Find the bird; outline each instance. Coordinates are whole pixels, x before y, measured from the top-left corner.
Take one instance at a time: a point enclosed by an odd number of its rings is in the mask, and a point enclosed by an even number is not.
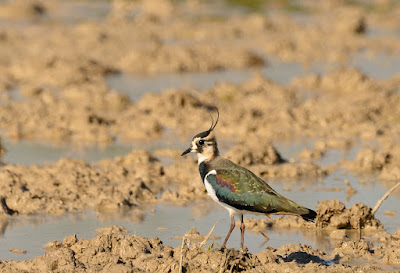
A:
[[[241,222],[240,228],[241,232],[241,251],[245,251],[244,244],[244,238],[245,228],[243,215],[248,213],[253,214],[263,214],[270,218],[270,214],[292,215],[300,217],[309,222],[313,222],[318,214],[315,211],[302,206],[286,198],[278,193],[272,188],[262,179],[249,170],[227,159],[220,156],[214,130],[219,120],[219,109],[215,107],[218,116],[215,122],[211,114],[211,127],[206,131],[199,133],[192,138],[190,147],[183,152],[181,156],[191,153],[197,154],[199,172],[203,183],[209,196],[216,202],[229,211],[231,222],[230,228],[220,249],[224,249],[231,234],[235,227],[235,216],[240,218]]]

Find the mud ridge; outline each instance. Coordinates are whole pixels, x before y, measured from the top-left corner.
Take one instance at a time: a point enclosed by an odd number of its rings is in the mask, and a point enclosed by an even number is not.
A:
[[[294,272],[304,271],[311,272],[354,272],[354,270],[380,270],[379,265],[348,266],[340,261],[345,258],[359,254],[362,259],[367,259],[381,257],[382,253],[374,254],[374,247],[363,242],[350,242],[342,243],[335,248],[334,252],[330,255],[306,245],[285,245],[277,249],[268,248],[257,254],[243,253],[233,249],[220,250],[216,249],[206,249],[195,246],[188,247],[185,242],[191,239],[184,238],[182,246],[176,247],[166,246],[156,237],[150,239],[139,236],[128,234],[124,228],[119,226],[111,226],[104,228],[98,229],[96,237],[89,239],[79,239],[74,235],[65,237],[63,241],[52,241],[45,245],[46,254],[27,261],[18,262],[12,261],[0,261],[0,269],[4,272],[13,272],[28,269],[36,271],[71,272],[85,272],[89,268],[93,270],[127,272],[137,271],[142,272],[148,271],[157,272],[161,271],[176,272],[184,271],[189,272],[214,272],[218,271],[225,272],[273,272],[277,271]],[[399,260],[394,257],[391,249],[389,254],[383,254],[383,259],[395,265]]]

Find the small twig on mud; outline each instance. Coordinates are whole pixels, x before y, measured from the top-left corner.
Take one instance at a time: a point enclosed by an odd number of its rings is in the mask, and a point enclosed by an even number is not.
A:
[[[371,213],[373,215],[374,215],[384,201],[396,188],[400,186],[400,182],[399,182],[394,186],[379,200],[376,205],[373,209]]]
[[[183,248],[185,243],[185,239],[186,240],[185,235],[182,239],[181,251],[180,256],[179,272],[180,273],[182,273],[183,255]]]
[[[211,235],[215,228],[218,222],[218,220],[217,220],[213,227],[212,227],[210,231],[205,238],[200,244],[199,246],[200,248],[205,245]]]

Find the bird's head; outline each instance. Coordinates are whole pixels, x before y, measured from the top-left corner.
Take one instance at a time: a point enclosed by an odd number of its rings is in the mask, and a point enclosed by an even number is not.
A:
[[[215,123],[210,113],[212,123],[210,129],[207,130],[196,135],[192,138],[191,146],[187,149],[181,154],[183,156],[189,153],[197,153],[199,164],[204,161],[208,161],[218,156],[219,153],[215,136],[213,131],[218,122],[219,118],[219,112],[217,108],[215,108],[218,115]]]

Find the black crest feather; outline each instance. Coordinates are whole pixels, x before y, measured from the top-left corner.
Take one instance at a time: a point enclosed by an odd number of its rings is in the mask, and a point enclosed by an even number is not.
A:
[[[214,124],[214,120],[213,117],[209,111],[209,114],[211,118],[212,123],[209,129],[209,130],[202,132],[194,136],[193,139],[197,137],[203,138],[206,137],[213,131],[217,124],[219,120],[219,112],[217,107],[213,106],[217,113],[217,118]]]
[[[219,113],[218,108],[214,106],[215,111],[216,109],[217,114],[217,118],[215,123],[214,125],[214,120],[211,114],[209,112],[210,118],[211,116],[212,123],[210,129],[208,130],[209,132],[213,131],[217,124],[218,124],[219,118]]]

